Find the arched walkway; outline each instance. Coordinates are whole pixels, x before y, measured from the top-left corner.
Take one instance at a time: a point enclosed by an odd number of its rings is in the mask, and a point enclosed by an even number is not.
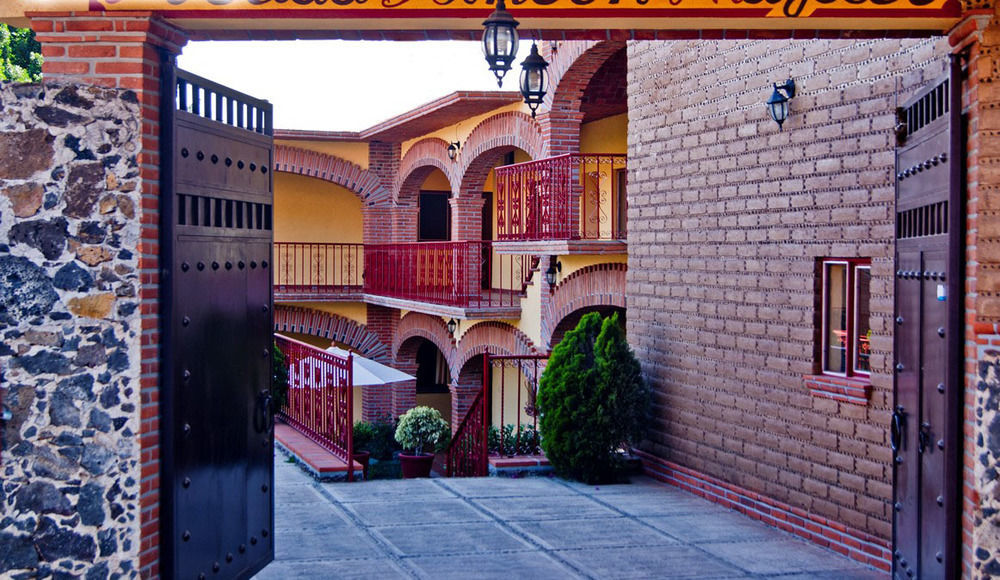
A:
[[[393,345],[393,352],[398,355],[400,349],[407,340],[414,337],[422,337],[434,343],[443,354],[450,368],[454,368],[455,354],[455,349],[452,338],[448,331],[444,321],[438,317],[411,311],[400,320]]]
[[[313,177],[337,184],[357,194],[366,205],[372,205],[382,203],[391,199],[391,192],[383,186],[377,175],[366,170],[354,163],[332,155],[276,144],[274,148],[274,170]]]
[[[556,325],[572,312],[588,307],[609,306],[626,308],[625,291],[625,282],[627,265],[623,263],[605,263],[588,266],[574,272],[561,281],[555,288],[551,299],[543,310],[542,317],[542,337],[551,347],[551,341]]]
[[[387,364],[391,362],[391,354],[388,347],[377,336],[363,325],[340,315],[302,308],[277,305],[274,311],[274,331],[279,332],[292,332],[317,336],[336,341],[346,345],[357,351],[362,356]]]
[[[459,197],[477,196],[482,192],[482,188],[488,174],[495,164],[499,156],[519,148],[534,160],[540,158],[544,150],[544,142],[540,126],[528,115],[514,110],[496,115],[484,120],[472,131],[462,149],[460,170],[461,182]]]
[[[463,335],[457,346],[457,355],[452,368],[461,368],[473,357],[484,353],[488,350],[493,354],[507,354],[516,355],[536,354],[537,350],[529,337],[518,329],[506,323],[497,321],[486,321],[474,325]]]

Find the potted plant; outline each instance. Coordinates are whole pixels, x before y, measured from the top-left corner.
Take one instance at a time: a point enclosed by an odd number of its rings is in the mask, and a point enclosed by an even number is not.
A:
[[[433,464],[434,453],[443,450],[450,438],[450,427],[437,410],[426,406],[417,406],[406,412],[400,419],[395,434],[395,440],[409,453],[400,453],[399,458],[404,478],[428,477]]]
[[[375,435],[375,428],[372,423],[365,421],[357,421],[353,427],[353,459],[363,466],[364,479],[368,481],[368,469],[371,456],[371,452],[370,448]]]

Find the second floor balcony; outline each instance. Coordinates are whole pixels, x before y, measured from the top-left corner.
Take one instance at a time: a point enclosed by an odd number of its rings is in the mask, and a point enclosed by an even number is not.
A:
[[[496,185],[497,237],[503,252],[564,253],[572,252],[595,253],[624,253],[627,228],[627,157],[622,154],[569,154],[496,168]]]
[[[274,243],[274,293],[276,301],[319,300],[352,300],[458,318],[516,318],[520,316],[522,298],[537,266],[536,260],[530,255],[499,254],[490,241],[449,241],[384,244],[312,243],[278,242]]]

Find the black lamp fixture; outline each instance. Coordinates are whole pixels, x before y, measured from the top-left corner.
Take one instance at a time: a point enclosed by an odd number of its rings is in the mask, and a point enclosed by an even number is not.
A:
[[[795,82],[790,79],[781,85],[774,83],[774,90],[767,102],[768,110],[771,117],[779,126],[779,132],[782,128],[782,124],[787,118],[789,110],[788,101],[795,96]]]
[[[458,322],[453,318],[449,320],[446,326],[450,335],[454,336],[454,334],[458,327]]]
[[[516,28],[519,24],[507,10],[504,0],[499,0],[496,9],[483,23],[485,28],[482,39],[483,52],[490,69],[496,76],[498,83],[498,87],[502,85],[503,76],[509,71],[517,53],[519,38]]]
[[[547,90],[548,76],[546,70],[548,63],[540,55],[534,42],[528,57],[521,63],[522,69],[520,79],[520,90],[525,103],[530,107],[532,118],[536,117],[537,107],[542,103]]]
[[[557,279],[557,273],[561,272],[562,268],[561,262],[559,262],[557,258],[553,257],[550,261],[550,265],[545,274],[545,279],[550,288],[555,286]]]
[[[459,151],[461,145],[459,141],[449,143],[447,150],[447,154],[450,160],[454,161],[456,158]]]

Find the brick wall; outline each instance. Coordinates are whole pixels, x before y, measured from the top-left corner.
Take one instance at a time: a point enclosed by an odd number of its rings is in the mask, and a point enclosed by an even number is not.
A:
[[[892,310],[894,109],[910,92],[943,73],[949,48],[944,39],[859,41],[635,42],[629,44],[629,268],[627,278],[629,338],[655,391],[656,421],[645,450],[662,460],[694,470],[808,514],[885,541],[891,537],[891,469],[887,435],[892,397]],[[817,372],[818,257],[868,257],[872,264],[872,392],[864,405],[811,395],[804,377]],[[794,78],[798,90],[783,132],[769,119],[764,105],[774,82]]]

